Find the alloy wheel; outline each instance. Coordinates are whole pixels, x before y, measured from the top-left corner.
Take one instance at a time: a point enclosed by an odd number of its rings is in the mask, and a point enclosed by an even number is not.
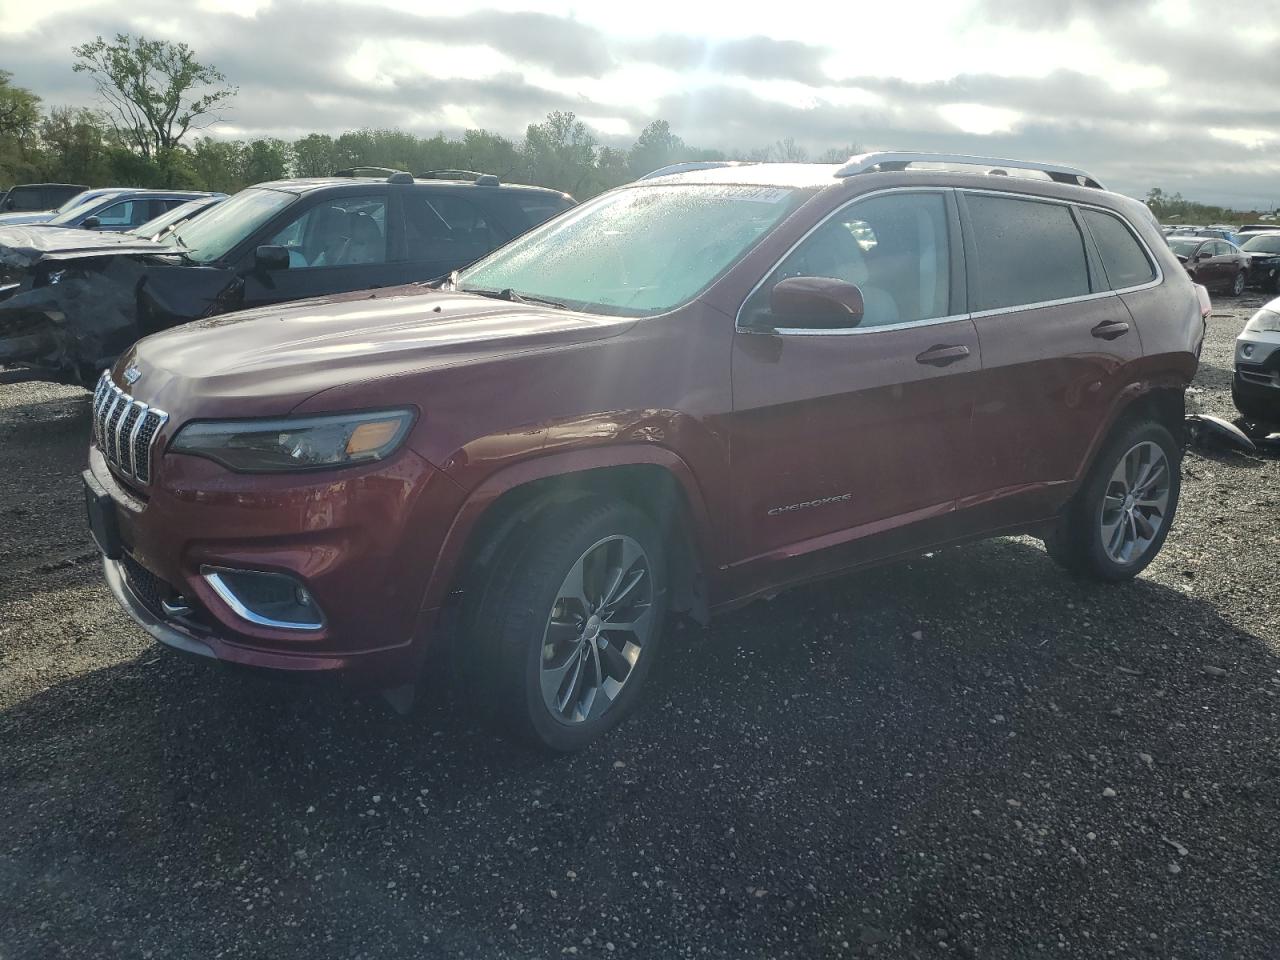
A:
[[[1242,270],[1236,273],[1233,283],[1232,292],[1233,296],[1239,297],[1243,294],[1245,287],[1245,276]]]
[[[1170,465],[1164,450],[1153,441],[1142,441],[1131,448],[1120,458],[1104,492],[1100,518],[1103,549],[1112,561],[1125,565],[1133,563],[1142,557],[1157,537],[1167,520],[1170,494]]]
[[[657,626],[653,612],[653,579],[648,556],[636,540],[623,534],[600,539],[582,554],[565,577],[549,615],[543,637],[540,664],[540,682],[544,703],[553,717],[565,724],[577,724],[600,717],[610,708],[631,676]]]

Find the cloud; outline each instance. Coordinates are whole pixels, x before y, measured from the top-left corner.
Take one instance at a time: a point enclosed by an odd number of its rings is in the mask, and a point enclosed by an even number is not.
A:
[[[553,109],[608,121],[605,142],[624,147],[647,121],[662,117],[689,144],[748,151],[790,136],[815,154],[852,141],[870,147],[950,150],[1077,163],[1124,190],[1141,194],[1154,184],[1208,200],[1233,200],[1246,205],[1279,200],[1280,162],[1272,159],[1280,126],[1280,41],[1226,28],[1212,33],[1146,15],[1147,0],[1023,0],[1005,5],[979,0],[964,19],[1010,27],[1014,43],[1087,17],[1098,39],[1067,65],[1036,76],[1008,76],[1005,62],[979,65],[948,79],[908,79],[918,51],[903,38],[903,76],[877,72],[835,80],[824,69],[861,62],[833,29],[812,43],[757,34],[744,13],[741,35],[619,34],[594,23],[548,13],[481,10],[450,16],[371,7],[346,0],[273,0],[244,16],[187,4],[176,17],[170,0],[133,0],[125,7],[100,3],[50,15],[22,34],[0,30],[0,63],[52,105],[87,105],[94,100],[90,80],[71,71],[71,45],[122,31],[186,40],[241,88],[219,135],[292,137],[366,127],[396,127],[425,136],[473,123],[514,138]],[[1121,63],[1147,85],[1125,90],[1097,70],[1105,63]]]

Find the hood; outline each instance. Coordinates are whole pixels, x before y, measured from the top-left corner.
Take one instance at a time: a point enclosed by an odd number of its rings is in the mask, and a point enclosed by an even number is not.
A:
[[[1259,251],[1241,251],[1252,260],[1280,258],[1280,253]]]
[[[122,253],[178,253],[174,247],[162,246],[151,241],[127,234],[74,229],[57,229],[46,227],[13,227],[0,224],[0,261],[16,265],[28,265],[47,255]]]
[[[116,382],[122,384],[125,369],[136,369],[134,396],[169,412],[176,422],[195,416],[279,416],[321,391],[377,378],[417,373],[513,353],[597,340],[617,335],[635,323],[635,319],[600,316],[412,285],[316,299],[207,318],[150,336],[137,343],[116,365]]]
[[[0,226],[5,226],[27,224],[41,224],[53,219],[56,215],[56,211],[34,211],[22,213],[15,212],[0,214]]]

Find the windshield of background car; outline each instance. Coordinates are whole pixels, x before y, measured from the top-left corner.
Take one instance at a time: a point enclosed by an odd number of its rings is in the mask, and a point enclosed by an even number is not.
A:
[[[179,246],[185,249],[189,259],[202,263],[212,262],[224,256],[245,238],[280,211],[298,199],[295,193],[268,189],[250,188],[238,193],[172,231],[159,242],[166,246]]]
[[[1189,256],[1200,246],[1202,241],[1197,238],[1184,239],[1178,238],[1170,238],[1168,242],[1170,247],[1176,255]]]
[[[156,237],[172,225],[193,216],[193,212],[205,206],[206,202],[202,200],[198,200],[183,203],[160,215],[126,232],[130,235],[145,237]]]
[[[1280,255],[1280,235],[1265,235],[1251,238],[1243,243],[1241,249],[1246,252],[1274,253]]]
[[[97,195],[86,201],[59,214],[47,222],[51,225],[70,225],[85,217],[95,208],[101,205],[108,199],[115,195]]]
[[[87,190],[76,194],[54,209],[55,214],[60,214],[68,212],[86,203],[102,198],[107,195],[95,190]]]
[[[603,195],[518,238],[458,275],[457,288],[493,291],[511,290],[515,293],[558,301],[577,309],[622,316],[642,316],[668,311],[695,298],[809,195],[810,191],[768,186],[708,184],[677,184],[626,188]]]

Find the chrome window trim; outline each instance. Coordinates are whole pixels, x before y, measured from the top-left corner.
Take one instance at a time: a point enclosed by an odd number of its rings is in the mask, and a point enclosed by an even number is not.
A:
[[[927,320],[900,322],[900,323],[860,327],[826,329],[822,328],[781,327],[770,330],[743,330],[739,332],[747,333],[760,333],[797,336],[838,336],[875,333],[923,327],[970,319],[971,314],[956,314]]]
[[[835,209],[808,230],[774,262],[749,292],[735,314],[735,333],[800,336],[822,336],[862,334],[939,324],[965,318],[973,319],[1090,301],[1151,289],[1161,285],[1165,278],[1163,268],[1146,240],[1127,217],[1111,208],[1093,203],[1041,196],[1014,190],[1008,190],[920,185],[889,188],[861,194]],[[986,195],[1056,204],[1068,207],[1087,208],[1118,217],[1136,239],[1155,272],[1155,279],[1142,284],[1049,301],[1041,301],[918,321],[879,326],[832,329],[793,327],[762,330],[743,327],[740,316],[746,305],[770,276],[807,238],[833,217],[862,200],[891,193],[944,193],[948,191],[957,193]]]
[[[812,226],[799,238],[765,271],[760,279],[750,290],[736,312],[734,319],[736,333],[749,334],[806,336],[811,335],[826,336],[876,332],[894,329],[902,329],[966,318],[969,314],[964,314],[902,323],[861,328],[857,327],[830,329],[801,327],[797,328],[774,328],[765,330],[743,327],[741,317],[744,307],[786,259],[815,232],[837,215],[859,202],[879,196],[897,193],[921,194],[925,192],[944,196],[955,188],[929,185],[911,186],[886,188],[861,194],[840,205]]]
[[[255,613],[244,605],[220,575],[224,572],[249,573],[272,573],[268,571],[233,570],[208,566],[202,566],[201,575],[217,595],[238,617],[257,626],[298,631],[316,631],[325,628],[325,617],[317,604],[316,609],[321,621],[316,624],[305,624],[289,621],[278,621]]]

